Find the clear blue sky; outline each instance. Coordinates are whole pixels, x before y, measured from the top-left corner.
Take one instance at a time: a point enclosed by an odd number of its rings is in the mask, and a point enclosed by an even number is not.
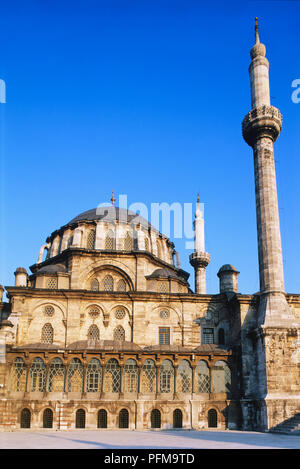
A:
[[[0,1],[0,76],[7,84],[7,103],[0,105],[1,127],[1,285],[14,285],[14,270],[19,266],[27,268],[37,261],[39,248],[49,234],[82,212],[110,200],[112,188],[117,194],[128,194],[128,203],[143,202],[150,206],[151,202],[184,203],[195,202],[197,192],[205,206],[206,250],[211,254],[211,262],[207,270],[207,293],[218,293],[217,271],[224,263],[231,263],[240,271],[239,292],[254,293],[259,289],[252,149],[241,138],[241,120],[250,109],[249,52],[254,43],[254,17],[259,16],[261,41],[266,45],[269,60],[272,104],[280,109],[284,118],[283,131],[275,145],[275,152],[286,288],[289,293],[300,293],[300,220],[299,149],[300,105],[292,102],[292,81],[300,77],[299,39],[300,1],[207,2],[187,0],[90,0]],[[191,273],[191,285],[193,289],[193,270],[189,264],[185,241],[174,239],[184,269]]]

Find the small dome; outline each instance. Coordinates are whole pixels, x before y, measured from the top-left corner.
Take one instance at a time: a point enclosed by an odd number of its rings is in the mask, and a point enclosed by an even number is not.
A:
[[[65,272],[67,271],[65,266],[62,264],[51,264],[49,265],[43,266],[42,268],[38,270],[37,274],[44,273],[50,273]]]
[[[219,270],[217,275],[222,274],[224,272],[232,272],[239,273],[236,268],[232,265],[228,264],[224,265],[223,265]]]
[[[157,269],[150,275],[146,277],[149,278],[167,278],[171,277],[172,278],[179,279],[178,275],[172,271],[168,269],[164,268],[159,268],[161,269]]]
[[[23,273],[27,274],[27,273],[26,269],[22,267],[18,267],[15,272],[15,274],[19,273]]]

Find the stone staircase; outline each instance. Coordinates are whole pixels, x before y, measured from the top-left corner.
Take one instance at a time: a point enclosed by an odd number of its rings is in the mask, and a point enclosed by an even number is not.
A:
[[[300,413],[297,413],[297,414],[274,427],[273,427],[268,431],[271,433],[278,433],[289,434],[300,435]]]

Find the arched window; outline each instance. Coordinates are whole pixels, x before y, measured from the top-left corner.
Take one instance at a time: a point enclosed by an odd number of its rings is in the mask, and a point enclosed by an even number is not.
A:
[[[179,409],[175,409],[173,413],[173,428],[182,428],[182,411]]]
[[[157,247],[157,257],[161,258],[161,247],[160,242],[158,239],[156,243]]]
[[[25,408],[21,410],[20,427],[23,428],[30,428],[31,422],[31,413],[29,409]]]
[[[217,411],[214,409],[210,409],[208,412],[208,427],[211,428],[216,428],[217,426]]]
[[[46,383],[46,367],[42,359],[40,358],[35,358],[32,363],[30,369],[30,391],[33,392],[43,392],[47,389],[45,389]]]
[[[52,428],[53,426],[53,411],[49,408],[48,408],[44,410],[43,415],[43,428]]]
[[[156,392],[156,367],[154,361],[151,359],[146,359],[143,364],[141,374],[141,387],[142,393],[152,393]]]
[[[133,249],[133,240],[131,235],[128,231],[124,239],[124,250],[128,251],[132,251]]]
[[[122,279],[120,279],[117,284],[117,291],[123,292],[126,291],[126,282]]]
[[[161,414],[159,410],[157,409],[153,409],[151,412],[151,428],[161,428]]]
[[[124,308],[122,307],[117,307],[115,311],[115,318],[120,320],[124,318],[126,314],[126,312]]]
[[[128,359],[125,364],[124,367],[124,392],[130,393],[134,393],[138,392],[138,367],[136,361],[133,359]]]
[[[226,362],[222,361],[217,361],[213,367],[212,372],[213,392],[216,393],[225,393],[230,394],[231,388],[231,372],[229,367]]]
[[[192,391],[192,369],[189,362],[186,360],[182,360],[178,368],[177,377],[177,382],[176,384],[177,386],[176,391],[182,393],[191,393]]]
[[[119,428],[128,428],[129,426],[129,414],[127,409],[122,409],[119,414]]]
[[[174,368],[172,363],[170,360],[166,359],[161,363],[159,371],[160,375],[159,380],[160,378],[160,391],[161,393],[165,393],[174,392]]]
[[[17,357],[12,365],[11,372],[11,391],[20,391],[25,392],[26,388],[26,374],[27,376],[25,363],[22,357]]]
[[[73,358],[70,363],[68,368],[67,383],[67,392],[82,392],[83,388],[83,366],[79,358]]]
[[[225,333],[223,328],[220,328],[218,331],[218,344],[221,345],[225,345]]]
[[[98,423],[97,427],[100,428],[107,428],[107,411],[104,409],[100,409],[98,412]]]
[[[100,392],[101,388],[101,384],[102,370],[101,365],[99,360],[95,358],[93,358],[89,363],[87,367],[87,381],[86,379],[87,392]]]
[[[150,251],[150,244],[149,239],[146,235],[145,240],[145,249],[146,251]]]
[[[94,291],[99,291],[99,283],[97,279],[95,277],[91,282],[91,290]]]
[[[94,324],[90,326],[88,330],[87,337],[88,341],[91,341],[100,340],[100,333],[98,327]]]
[[[123,327],[121,326],[117,326],[114,331],[114,340],[117,341],[121,341],[121,342],[125,341],[125,331]]]
[[[93,230],[89,232],[87,239],[87,249],[94,249],[95,243],[95,236],[96,232],[97,231]]]
[[[85,413],[84,409],[78,409],[76,412],[76,428],[85,428]]]
[[[207,364],[204,360],[200,360],[197,365],[196,368],[195,372],[196,390],[197,393],[209,393],[210,391],[210,377],[209,368]]]
[[[42,329],[41,338],[41,343],[46,344],[51,344],[53,343],[53,339],[54,333],[52,325],[49,323],[45,323]]]
[[[107,363],[105,367],[104,383],[103,384],[104,392],[110,393],[121,392],[121,371],[120,366],[117,360],[115,359],[110,359]]]
[[[114,284],[113,277],[110,275],[106,275],[103,281],[103,290],[106,291],[113,291],[114,289]]]
[[[105,249],[108,250],[114,250],[115,248],[115,236],[113,231],[111,230],[109,230],[106,235],[105,240]]]
[[[54,358],[50,364],[49,370],[48,389],[49,392],[62,392],[64,391],[65,369],[65,368],[61,359],[57,357],[58,358]]]

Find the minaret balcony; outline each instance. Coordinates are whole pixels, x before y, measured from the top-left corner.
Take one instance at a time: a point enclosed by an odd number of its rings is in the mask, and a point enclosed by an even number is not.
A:
[[[272,106],[265,105],[258,108],[253,109],[247,114],[243,120],[242,125],[242,133],[244,138],[248,145],[253,146],[256,142],[258,138],[266,137],[271,138],[274,142],[280,134],[282,126],[282,116],[279,110]]]
[[[210,255],[206,252],[192,252],[189,257],[190,263],[192,266],[197,268],[202,267],[206,268],[210,261]]]

